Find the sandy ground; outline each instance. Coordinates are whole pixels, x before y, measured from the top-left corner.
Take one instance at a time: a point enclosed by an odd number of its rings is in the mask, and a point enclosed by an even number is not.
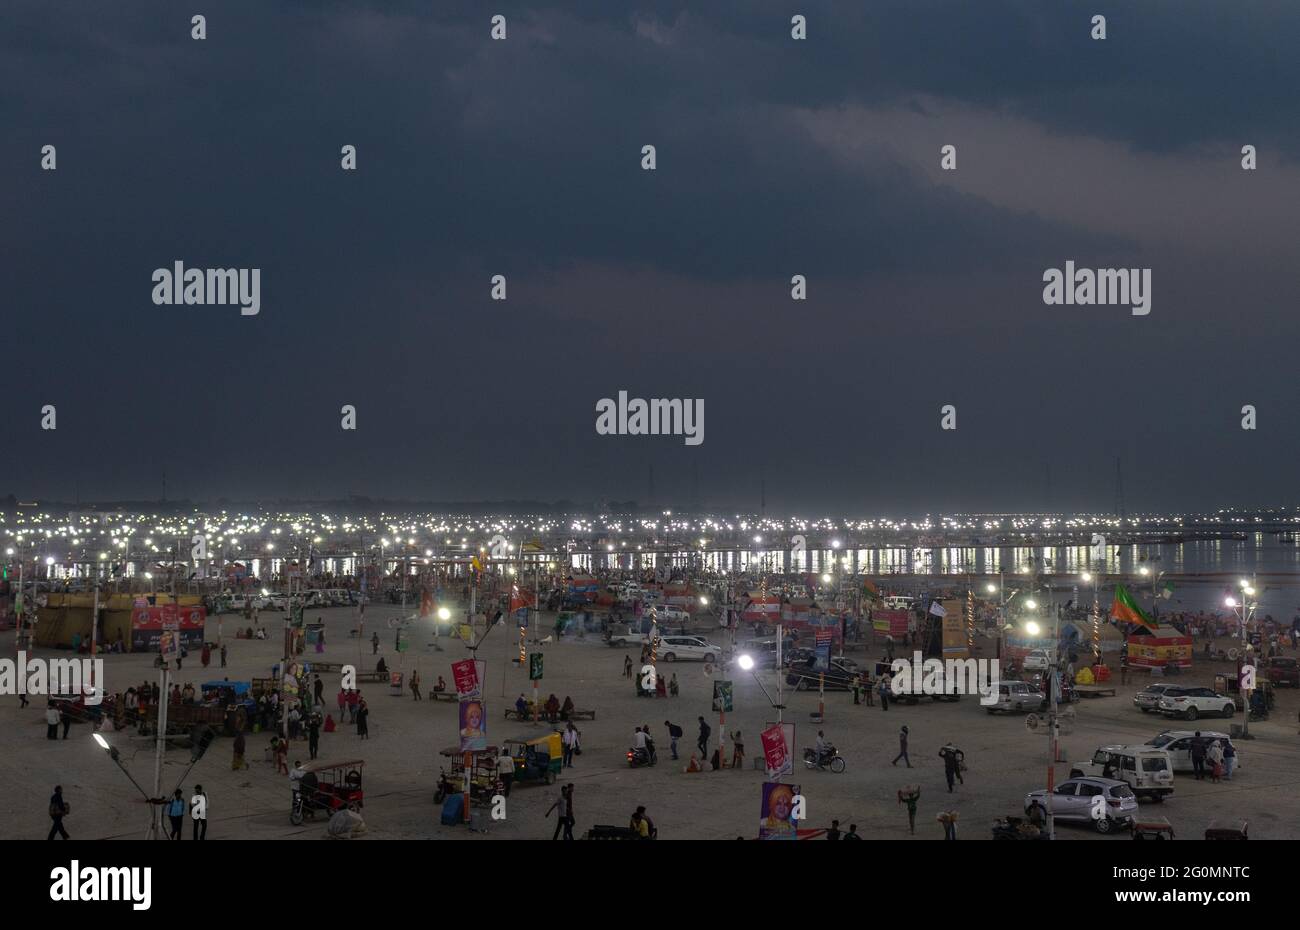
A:
[[[1022,812],[1024,795],[1046,783],[1046,738],[1028,731],[1022,716],[989,716],[972,697],[953,704],[854,706],[847,692],[828,693],[825,732],[848,760],[845,774],[795,770],[808,803],[807,826],[856,823],[864,838],[911,840],[896,792],[903,784],[918,783],[922,791],[916,839],[942,839],[935,815],[944,808],[959,811],[958,838],[985,838],[995,816]],[[575,784],[576,834],[597,823],[625,825],[633,808],[643,803],[665,838],[725,839],[756,836],[763,774],[751,768],[688,775],[681,770],[703,715],[710,721],[716,746],[719,720],[710,710],[712,685],[699,662],[660,666],[678,675],[682,695],[668,700],[637,698],[622,668],[624,653],[592,637],[547,643],[542,698],[552,692],[598,712],[598,720],[581,722],[584,752],[561,780]],[[443,748],[457,742],[456,704],[391,696],[388,686],[362,685],[372,709],[368,741],[347,726],[321,736],[321,760],[364,758],[367,838],[550,839],[555,819],[543,817],[559,786],[516,785],[501,822],[490,822],[486,834],[440,825],[433,795]],[[87,724],[73,724],[69,740],[47,741],[40,700],[21,710],[17,697],[5,697],[0,705],[0,776],[6,786],[0,828],[2,838],[43,838],[48,830],[47,802],[54,784],[60,783],[73,809],[65,824],[74,838],[139,838],[147,826],[146,808],[126,778],[94,743]],[[1271,720],[1250,725],[1256,740],[1243,743],[1235,780],[1216,784],[1179,775],[1174,798],[1143,811],[1168,818],[1181,838],[1199,838],[1209,820],[1247,818],[1252,838],[1290,838],[1300,817],[1300,742],[1295,722],[1300,696],[1283,690]],[[264,755],[268,734],[249,736],[249,770],[231,772],[231,740],[222,736],[184,781],[186,797],[196,781],[204,785],[210,802],[209,839],[318,839],[325,835],[324,819],[295,827],[288,822],[291,790]],[[1144,741],[1163,729],[1189,726],[1136,711],[1130,699],[1145,678],[1135,674],[1117,696],[1079,703],[1074,733],[1062,739],[1065,758],[1086,759],[1099,744]],[[509,662],[517,653],[516,629],[506,626],[493,629],[478,653],[486,661],[490,740],[538,733],[545,728],[502,719],[504,709],[529,687],[526,672]],[[430,635],[414,634],[411,649],[398,658],[386,620],[402,611],[372,604],[367,610],[367,633],[379,629],[384,659],[397,669],[418,668],[427,689],[440,673],[451,682],[450,663],[467,654],[462,643],[444,638],[436,652]],[[279,658],[279,636],[263,642],[229,639],[243,619],[225,615],[230,667],[203,669],[194,653],[177,676],[181,682],[266,676]],[[759,751],[759,732],[775,715],[751,675],[734,672],[735,706],[726,729],[743,731],[748,753]],[[308,611],[308,620],[324,619],[329,644],[321,660],[374,666],[369,643],[358,651],[351,608]],[[133,776],[149,789],[153,781],[153,743],[127,730],[108,733]],[[106,656],[108,688],[118,691],[154,674],[150,655]],[[650,723],[661,753],[658,767],[632,770],[623,759],[635,724]],[[809,716],[818,708],[816,691],[786,695],[786,720],[798,724],[796,758],[816,736]],[[948,795],[937,749],[950,739],[964,751],[969,765],[965,785]],[[162,785],[170,790],[189,764],[189,751],[177,748],[167,754]],[[913,771],[891,766],[902,724],[910,726]],[[684,727],[683,762],[670,763],[665,718]],[[1202,663],[1182,682],[1207,684],[1224,666]],[[1058,830],[1062,839],[1102,839],[1087,828],[1066,825]],[[331,711],[339,676],[323,675]],[[277,630],[284,615],[263,612],[262,622]],[[1203,728],[1227,730],[1229,721],[1203,721]],[[308,757],[305,740],[289,759]],[[209,619],[208,638],[216,639],[216,618]],[[12,631],[0,645],[12,656]]]

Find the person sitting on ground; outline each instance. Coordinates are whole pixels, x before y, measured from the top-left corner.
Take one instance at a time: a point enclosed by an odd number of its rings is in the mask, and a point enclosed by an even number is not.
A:
[[[376,667],[376,673],[382,677],[386,677],[388,673],[387,667],[383,657],[379,657]]]
[[[442,692],[446,691],[446,684],[442,676],[440,674],[433,689],[434,692]]]

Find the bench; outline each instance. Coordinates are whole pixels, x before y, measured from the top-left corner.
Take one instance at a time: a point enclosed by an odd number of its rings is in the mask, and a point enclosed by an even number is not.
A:
[[[432,691],[427,693],[427,697],[432,700],[437,701],[442,701],[453,702],[457,701],[458,697],[457,692],[441,691]]]

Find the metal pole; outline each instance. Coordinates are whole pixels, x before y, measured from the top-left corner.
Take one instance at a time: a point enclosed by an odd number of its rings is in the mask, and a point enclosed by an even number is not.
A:
[[[778,724],[783,724],[783,681],[784,677],[783,668],[783,628],[779,622],[776,627],[777,639],[776,664],[777,682],[777,710]]]
[[[92,626],[90,647],[91,665],[91,683],[92,687],[96,685],[95,676],[95,668],[96,644],[98,629],[99,597],[99,580],[97,572],[94,581],[94,592],[92,612]]]
[[[168,689],[168,664],[164,657],[160,669],[160,697],[158,707],[153,798],[161,800],[161,782],[167,723],[167,711],[169,698]],[[162,826],[163,808],[162,804],[157,804],[146,839],[161,839],[164,835]]]

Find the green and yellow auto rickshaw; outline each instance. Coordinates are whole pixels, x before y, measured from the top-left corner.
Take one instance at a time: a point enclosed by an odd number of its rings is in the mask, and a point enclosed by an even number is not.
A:
[[[508,749],[514,761],[514,784],[534,781],[540,781],[549,785],[555,782],[562,768],[562,736],[557,731],[543,736],[530,736],[504,740],[504,746]]]

